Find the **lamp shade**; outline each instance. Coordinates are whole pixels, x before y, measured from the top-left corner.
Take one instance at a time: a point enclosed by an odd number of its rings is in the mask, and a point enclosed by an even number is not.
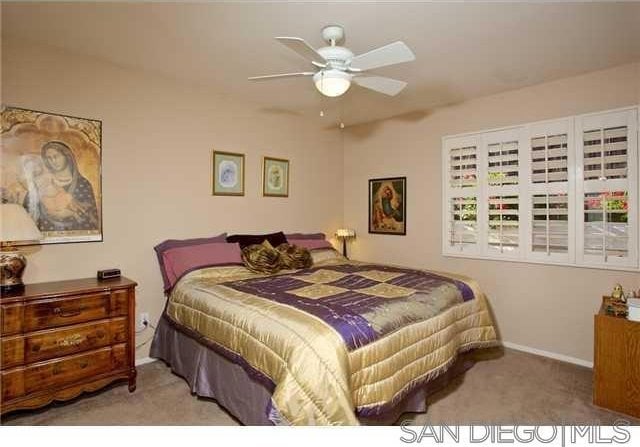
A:
[[[349,88],[351,84],[351,75],[343,71],[332,69],[327,70],[323,70],[316,73],[313,77],[314,82],[316,87],[323,95],[331,97],[338,97],[345,93]]]
[[[355,231],[356,230],[343,228],[344,229],[337,229],[335,235],[339,238],[351,238],[355,237]]]
[[[0,242],[34,241],[42,239],[42,235],[32,218],[22,206],[17,204],[4,203],[0,205]]]

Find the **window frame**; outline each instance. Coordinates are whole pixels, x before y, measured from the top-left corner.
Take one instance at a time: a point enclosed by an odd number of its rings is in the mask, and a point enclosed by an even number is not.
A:
[[[640,105],[616,109],[475,132],[442,137],[442,256],[496,260],[639,272],[640,268],[639,252],[640,200],[638,188],[640,179],[638,132],[640,127]],[[628,236],[628,258],[593,259],[583,254],[584,244],[584,216],[583,212],[585,187],[583,177],[583,128],[594,120],[600,120],[604,129],[610,123],[620,122],[620,116],[626,117],[625,123],[628,127],[627,165],[629,174],[626,180],[612,179],[605,181],[609,191],[616,191],[619,183],[625,183],[624,190],[629,191]],[[497,187],[488,187],[488,145],[506,135],[518,135],[519,177],[517,188],[519,199],[519,252],[506,255],[488,250],[488,233],[489,193]],[[553,195],[566,192],[568,196],[568,246],[567,253],[533,252],[533,194]],[[533,183],[531,167],[532,152],[531,139],[542,131],[549,135],[567,133],[567,182],[557,182]],[[451,230],[450,205],[452,198],[475,196],[477,201],[476,218],[477,237],[473,249],[449,244],[449,235]],[[471,194],[470,188],[454,188],[450,187],[449,149],[470,141],[475,142],[477,183],[475,194]],[[588,192],[592,186],[586,186]]]

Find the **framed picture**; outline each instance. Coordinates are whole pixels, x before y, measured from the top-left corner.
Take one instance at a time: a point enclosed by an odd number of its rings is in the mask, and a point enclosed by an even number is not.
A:
[[[212,151],[212,195],[240,196],[244,196],[245,191],[244,172],[244,154],[216,151]]]
[[[43,235],[40,244],[102,241],[102,183],[101,178],[102,140],[102,121],[12,107],[2,107],[0,121],[0,137],[1,141],[0,168],[2,175],[0,182],[1,201],[23,205]]]
[[[278,197],[288,197],[289,191],[289,179],[290,169],[288,160],[268,157],[264,156],[263,159],[263,174],[262,178],[263,188],[263,196]]]
[[[369,179],[369,233],[400,235],[406,235],[406,177],[397,177],[393,178]]]

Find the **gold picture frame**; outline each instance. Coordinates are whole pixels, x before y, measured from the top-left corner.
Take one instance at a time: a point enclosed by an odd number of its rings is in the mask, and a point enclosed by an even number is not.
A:
[[[44,237],[37,244],[76,243],[81,242],[103,242],[102,195],[102,124],[101,120],[3,105],[0,110],[0,172],[0,193],[2,201],[22,205],[32,218]],[[17,245],[33,245],[32,241]]]
[[[239,153],[212,150],[211,161],[211,193],[215,196],[245,196],[245,154]]]
[[[289,197],[290,166],[290,161],[286,159],[264,156],[262,166],[262,192],[264,197]]]

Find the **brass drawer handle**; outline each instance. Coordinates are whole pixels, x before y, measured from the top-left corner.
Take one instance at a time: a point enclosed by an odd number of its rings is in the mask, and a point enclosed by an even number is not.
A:
[[[57,345],[62,347],[75,346],[79,346],[85,339],[85,337],[84,337],[79,334],[73,334],[73,335],[65,337],[59,340],[58,339]]]
[[[82,369],[84,369],[88,366],[89,362],[88,360],[85,360],[79,363],[79,367]]]
[[[84,307],[79,307],[77,310],[73,311],[64,311],[61,307],[58,307],[54,308],[53,313],[57,316],[65,318],[70,317],[78,316],[79,315],[84,311]]]

